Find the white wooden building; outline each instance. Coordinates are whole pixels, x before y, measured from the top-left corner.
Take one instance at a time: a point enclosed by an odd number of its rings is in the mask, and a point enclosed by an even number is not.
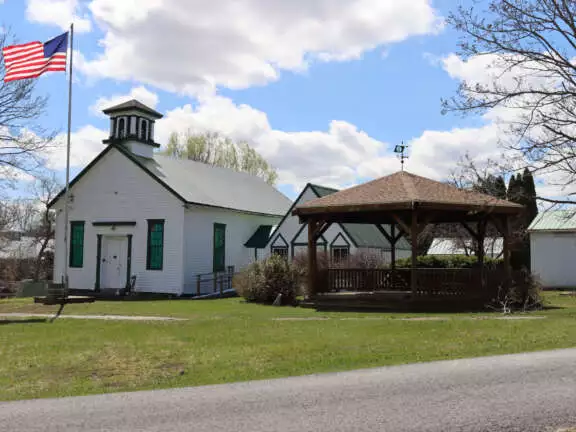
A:
[[[260,225],[277,225],[292,203],[288,198],[261,179],[251,175],[187,160],[179,160],[153,153],[160,146],[154,140],[154,122],[163,115],[134,100],[103,110],[110,118],[110,137],[104,141],[106,148],[71,181],[68,228],[64,226],[64,190],[49,205],[56,211],[55,258],[54,281],[62,281],[64,266],[68,266],[70,288],[89,290],[124,288],[132,276],[136,276],[135,292],[172,293],[176,295],[196,292],[196,275],[224,271],[232,265],[237,271],[248,264],[252,256],[244,244]],[[69,255],[65,256],[64,232],[67,228],[69,235]]]
[[[576,288],[576,210],[557,210],[542,213],[537,216],[528,228],[530,239],[531,271],[540,281],[545,288]]]
[[[297,216],[291,214],[294,207],[310,200],[322,197],[336,192],[338,190],[312,184],[307,184],[277,226],[267,225],[261,226],[245,245],[252,250],[253,260],[262,259],[273,253],[279,254],[288,258],[293,258],[299,254],[306,253],[308,241],[306,224],[300,224]],[[390,244],[386,238],[374,224],[332,224],[318,241],[318,250],[328,253],[334,261],[344,260],[352,254],[361,253],[380,256],[383,262],[390,263],[391,249]],[[410,245],[403,236],[396,244],[396,259],[410,257]],[[390,233],[390,226],[382,225],[383,229]]]

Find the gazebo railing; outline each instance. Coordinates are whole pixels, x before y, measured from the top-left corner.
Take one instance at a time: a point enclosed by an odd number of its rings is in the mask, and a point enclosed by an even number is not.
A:
[[[330,268],[319,272],[321,279],[324,279],[324,283],[320,283],[320,292],[351,291],[357,292],[368,291],[401,291],[410,290],[410,270],[406,269],[391,270],[387,269]]]
[[[416,296],[468,297],[481,297],[490,296],[497,292],[498,286],[502,279],[503,273],[501,269],[484,269],[483,275],[479,268],[457,269],[435,268],[417,268],[416,273]],[[334,292],[344,292],[411,291],[411,269],[406,268],[396,269],[372,269],[331,268],[319,270],[317,293]],[[481,284],[483,278],[485,283]]]

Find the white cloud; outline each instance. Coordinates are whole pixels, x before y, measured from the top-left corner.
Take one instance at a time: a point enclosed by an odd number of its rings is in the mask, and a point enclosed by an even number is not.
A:
[[[43,24],[54,25],[63,30],[68,30],[72,21],[74,24],[74,31],[80,33],[91,31],[91,22],[87,15],[80,16],[79,13],[80,6],[78,0],[27,0],[26,17],[29,21]]]
[[[0,181],[1,189],[7,185],[12,186],[19,182],[29,182],[35,178],[29,173],[34,171],[38,164],[37,159],[31,155],[22,154],[15,149],[15,145],[11,138],[15,138],[13,132],[7,126],[0,126]],[[27,129],[20,129],[18,136],[23,141],[35,142],[39,138],[34,133]]]
[[[108,132],[99,129],[91,125],[87,125],[79,129],[71,135],[70,167],[74,168],[83,167],[89,163],[94,157],[104,149],[104,145],[101,141],[108,136]],[[53,146],[47,151],[45,156],[48,168],[54,170],[62,170],[66,168],[66,148],[67,134],[60,134],[55,139]]]
[[[171,132],[188,132],[199,133],[209,131],[219,132],[236,140],[246,140],[279,171],[279,183],[293,185],[297,192],[308,180],[329,186],[341,187],[354,183],[359,174],[357,167],[366,160],[376,157],[385,149],[386,145],[372,138],[349,123],[342,121],[332,121],[326,131],[287,132],[273,129],[265,113],[246,105],[237,105],[229,99],[221,96],[209,96],[200,99],[199,104],[195,107],[188,105],[166,112],[164,118],[158,121],[156,127],[156,140],[162,144],[166,143]]]
[[[427,130],[407,143],[409,147],[408,153],[409,157],[405,164],[406,170],[415,174],[438,180],[446,180],[455,168],[459,160],[467,154],[475,160],[497,159],[502,153],[498,145],[498,128],[491,124],[478,128],[456,128],[446,131]],[[373,178],[398,169],[399,165],[398,157],[390,155],[386,155],[365,161],[358,169],[363,177]]]
[[[433,33],[443,26],[429,0],[414,0],[403,2],[392,0],[245,0],[238,1],[216,0],[208,2],[204,0],[92,0],[90,7],[94,18],[107,33],[101,43],[105,51],[94,58],[81,62],[79,66],[90,77],[107,77],[125,80],[133,79],[171,91],[177,91],[196,95],[219,86],[235,89],[264,84],[277,79],[281,70],[301,71],[306,69],[311,61],[340,61],[358,58],[365,52],[379,46],[399,42],[412,36]]]
[[[100,116],[104,116],[102,110],[129,100],[135,99],[154,109],[158,102],[158,95],[143,86],[135,87],[130,90],[129,94],[125,95],[114,95],[110,97],[101,97],[90,107],[90,111],[94,114]]]

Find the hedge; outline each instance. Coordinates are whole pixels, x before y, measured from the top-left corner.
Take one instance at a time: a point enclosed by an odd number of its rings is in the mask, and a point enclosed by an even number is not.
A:
[[[417,257],[417,267],[422,268],[471,268],[478,265],[478,261],[476,256],[457,255],[445,256],[426,255]],[[411,267],[411,258],[404,258],[396,261],[396,267],[401,268],[407,268]],[[486,257],[484,262],[486,267],[492,267],[502,263],[502,259],[495,259]]]

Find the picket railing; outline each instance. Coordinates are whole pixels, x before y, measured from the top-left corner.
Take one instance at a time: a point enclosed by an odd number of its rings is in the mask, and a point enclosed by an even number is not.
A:
[[[485,269],[483,276],[480,269],[417,268],[416,273],[416,295],[421,296],[475,297],[473,296],[493,295],[494,289],[498,287],[498,283],[503,279],[504,275],[501,269]],[[411,291],[411,281],[412,273],[410,269],[403,268],[399,269],[371,269],[331,268],[318,271],[318,293],[327,292],[339,292],[343,291],[352,292],[399,291]],[[485,284],[481,283],[484,276]]]
[[[196,295],[198,296],[209,293],[218,293],[223,294],[224,291],[232,288],[232,281],[234,274],[234,266],[228,266],[226,271],[221,272],[198,274],[196,277]]]

